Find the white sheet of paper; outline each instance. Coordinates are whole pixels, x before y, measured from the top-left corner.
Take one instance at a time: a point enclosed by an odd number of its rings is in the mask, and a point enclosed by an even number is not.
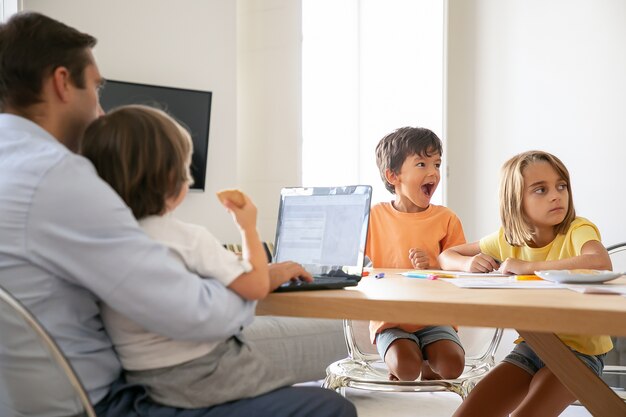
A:
[[[488,273],[475,273],[459,271],[455,271],[437,270],[428,269],[426,270],[413,270],[402,273],[401,275],[407,276],[411,277],[411,274],[424,275],[422,274],[435,275],[440,275],[443,279],[447,276],[452,276],[461,278],[466,277],[511,277],[511,275],[501,273],[497,271],[493,271]]]
[[[598,294],[615,295],[619,295],[626,296],[626,285],[621,285],[599,284],[595,285],[573,284],[565,284],[564,286],[568,289],[582,293],[587,294]]]
[[[441,278],[441,280],[448,282],[462,288],[511,288],[534,289],[563,289],[565,286],[548,281],[535,280],[523,281],[516,280],[515,277],[507,276],[508,277],[490,278],[492,277],[482,278]]]

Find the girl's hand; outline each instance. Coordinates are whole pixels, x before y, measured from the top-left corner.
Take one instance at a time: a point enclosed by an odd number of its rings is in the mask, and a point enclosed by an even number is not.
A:
[[[465,270],[472,272],[486,273],[491,272],[498,269],[498,262],[491,257],[482,253],[480,253],[474,256],[470,257],[469,256],[468,265]]]
[[[429,261],[428,256],[425,251],[418,248],[411,248],[409,251],[409,258],[412,264],[415,269],[425,269],[429,268]]]
[[[534,274],[534,269],[531,262],[521,260],[512,258],[507,258],[501,265],[499,271],[505,274],[512,274],[519,275]]]
[[[244,198],[244,204],[241,208],[229,200],[224,200],[222,203],[232,215],[235,222],[241,230],[245,230],[256,229],[257,208],[252,202],[246,194],[243,194]]]

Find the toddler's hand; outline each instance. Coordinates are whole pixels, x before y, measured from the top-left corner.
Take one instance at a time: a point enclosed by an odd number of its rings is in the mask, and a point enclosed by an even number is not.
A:
[[[241,230],[247,230],[252,228],[256,229],[257,208],[246,194],[243,194],[244,198],[244,206],[239,207],[229,200],[224,200],[222,203],[232,215],[235,222]]]
[[[498,264],[496,260],[489,256],[482,253],[481,253],[469,258],[467,270],[470,272],[488,273],[498,269]]]
[[[298,263],[287,261],[288,262],[273,263],[269,264],[270,286],[270,291],[274,290],[284,283],[290,280],[294,280],[298,279],[307,282],[313,281],[312,276]]]
[[[418,248],[411,248],[409,251],[409,258],[412,264],[415,269],[425,269],[429,268],[429,261],[428,256],[425,251]]]

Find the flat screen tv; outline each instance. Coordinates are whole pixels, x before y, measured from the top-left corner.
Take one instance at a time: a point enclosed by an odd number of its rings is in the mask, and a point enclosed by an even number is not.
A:
[[[194,182],[190,188],[204,190],[207,163],[208,143],[212,95],[211,91],[203,91],[168,87],[126,82],[107,80],[100,94],[101,105],[105,112],[122,105],[133,104],[141,104],[159,108],[172,116],[190,131],[193,144],[193,151],[191,169]]]

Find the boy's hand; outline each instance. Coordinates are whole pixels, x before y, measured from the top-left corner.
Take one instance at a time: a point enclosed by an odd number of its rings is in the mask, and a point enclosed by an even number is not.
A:
[[[429,268],[429,261],[428,256],[425,251],[418,248],[411,248],[409,251],[409,258],[412,264],[415,269],[425,269]]]
[[[243,206],[239,207],[234,202],[227,199],[222,200],[222,203],[232,215],[235,222],[241,230],[248,230],[256,228],[257,208],[252,202],[246,194],[243,194],[244,200]]]
[[[512,258],[508,258],[500,265],[500,272],[507,274],[514,274],[519,275],[530,274],[534,274],[534,269],[531,262],[521,260]]]
[[[470,272],[488,273],[498,269],[498,262],[491,257],[482,253],[476,255],[469,258],[468,263],[466,270]]]

